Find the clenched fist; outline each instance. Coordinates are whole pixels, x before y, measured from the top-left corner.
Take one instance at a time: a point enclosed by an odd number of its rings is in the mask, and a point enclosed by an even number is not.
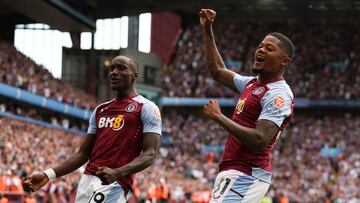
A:
[[[199,13],[200,18],[200,22],[201,26],[206,27],[212,25],[212,24],[214,21],[216,14],[216,12],[210,9],[201,9],[201,11]]]
[[[96,173],[96,176],[98,176],[102,182],[103,185],[107,185],[112,183],[117,180],[120,176],[117,170],[106,167],[98,167],[98,169]]]
[[[43,186],[49,182],[49,180],[47,176],[44,172],[36,172],[34,173],[25,179],[22,183],[25,191],[30,192],[34,192],[38,190]]]

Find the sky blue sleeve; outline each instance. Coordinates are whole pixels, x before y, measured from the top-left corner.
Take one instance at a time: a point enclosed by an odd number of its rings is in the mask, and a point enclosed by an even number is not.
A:
[[[292,110],[293,98],[292,98],[290,93],[285,89],[281,88],[271,90],[267,92],[264,96],[261,101],[262,110],[258,120],[262,119],[269,120],[273,122],[279,127],[281,126],[285,118],[292,114]]]
[[[162,129],[162,124],[161,115],[158,107],[152,102],[148,102],[146,103],[145,103],[141,112],[141,119],[143,123],[143,133],[150,133],[148,132],[155,133],[161,135]]]
[[[242,76],[238,74],[236,74],[233,79],[234,85],[239,92],[240,94],[243,91],[247,83],[251,80],[255,78],[255,77]]]
[[[96,134],[97,130],[96,119],[95,117],[96,113],[96,108],[91,115],[90,119],[89,120],[89,124],[87,132],[87,134]]]

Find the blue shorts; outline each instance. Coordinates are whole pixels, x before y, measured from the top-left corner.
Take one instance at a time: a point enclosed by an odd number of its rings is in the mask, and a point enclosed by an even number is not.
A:
[[[83,174],[79,183],[77,191],[75,203],[126,203],[131,196],[131,192],[130,191],[125,195],[124,191],[121,185],[116,182],[108,185],[102,185],[100,179],[96,176],[91,175]]]
[[[258,203],[265,195],[270,185],[270,184],[255,177],[247,175],[239,171],[235,170],[226,170],[228,171],[223,171],[219,173],[215,181],[214,188],[212,192],[212,197],[210,203]]]

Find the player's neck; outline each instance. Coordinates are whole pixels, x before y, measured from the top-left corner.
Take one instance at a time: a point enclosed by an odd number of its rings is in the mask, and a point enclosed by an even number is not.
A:
[[[135,87],[132,87],[126,90],[118,91],[117,94],[117,98],[122,99],[132,97],[139,95],[138,94],[134,88]]]
[[[281,74],[275,74],[277,75],[271,74],[260,74],[258,78],[258,83],[269,83],[278,81],[283,79],[283,75]]]

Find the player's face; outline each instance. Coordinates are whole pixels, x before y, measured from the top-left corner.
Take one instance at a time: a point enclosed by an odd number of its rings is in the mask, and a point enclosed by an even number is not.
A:
[[[124,56],[119,56],[115,58],[111,61],[110,67],[110,71],[109,75],[110,81],[110,85],[111,89],[116,90],[122,90],[132,86],[133,85],[135,80],[137,79],[138,75],[133,64],[130,59]]]
[[[282,69],[286,64],[287,60],[286,62],[285,60],[287,57],[281,47],[281,41],[277,38],[273,36],[269,35],[263,39],[263,40],[258,47],[258,48],[255,53],[255,59],[253,67],[253,72],[256,73],[262,74],[263,73],[276,73]]]

